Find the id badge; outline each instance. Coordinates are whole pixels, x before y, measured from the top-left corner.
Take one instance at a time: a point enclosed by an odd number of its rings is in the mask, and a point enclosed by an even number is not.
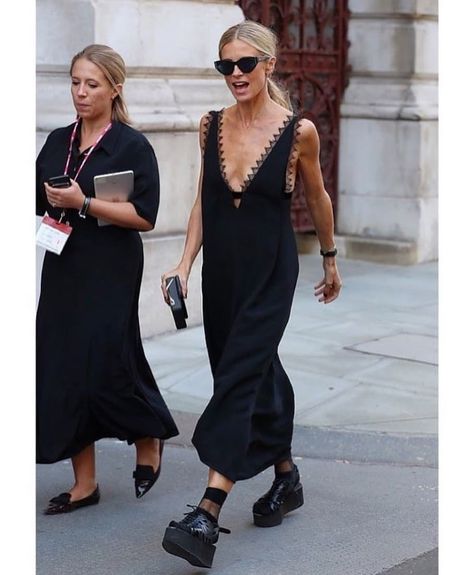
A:
[[[45,215],[42,220],[36,235],[36,244],[43,248],[58,255],[60,255],[72,231],[72,227],[65,223],[61,223],[49,216]]]

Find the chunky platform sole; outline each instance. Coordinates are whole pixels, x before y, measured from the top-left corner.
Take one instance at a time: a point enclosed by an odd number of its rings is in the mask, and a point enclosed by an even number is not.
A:
[[[300,482],[282,504],[278,510],[273,513],[264,515],[254,513],[253,516],[255,525],[261,527],[272,527],[281,524],[283,519],[284,515],[300,507],[304,504],[303,489]]]
[[[204,542],[195,536],[181,529],[173,527],[167,527],[162,543],[163,548],[169,553],[187,560],[193,566],[209,568],[212,566],[213,559],[216,548],[213,544]]]

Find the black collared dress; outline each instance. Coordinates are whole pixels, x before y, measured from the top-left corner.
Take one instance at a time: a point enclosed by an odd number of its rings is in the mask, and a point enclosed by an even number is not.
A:
[[[73,231],[60,256],[46,251],[41,278],[41,291],[37,315],[36,355],[37,365],[37,463],[51,463],[74,456],[91,443],[102,438],[113,437],[133,443],[137,438],[151,437],[166,439],[179,434],[174,421],[161,395],[143,351],[138,318],[138,304],[143,268],[143,247],[139,231],[111,225],[98,226],[97,219],[88,215],[85,219],[79,218],[77,210],[68,209],[65,219],[69,221]],[[134,170],[134,191],[130,200],[141,217],[154,224],[159,206],[159,177],[156,157],[150,144],[141,133],[120,122],[113,122],[112,127],[89,157],[77,179],[85,195],[94,197],[93,176],[128,170]],[[53,208],[47,203],[43,182],[64,172],[73,125],[53,131],[48,137],[37,159],[37,215],[43,215],[45,211],[58,220],[61,210]],[[84,157],[76,140],[68,173],[73,178]]]
[[[298,256],[290,215],[291,194],[287,169],[298,124],[296,117],[288,117],[267,147],[246,181],[239,208],[234,206],[235,193],[231,190],[225,174],[225,159],[221,148],[223,111],[210,113],[204,156],[202,191],[203,251],[202,282],[204,327],[209,358],[214,380],[214,393],[195,429],[193,440],[203,463],[234,481],[250,478],[268,467],[291,457],[294,409],[294,398],[292,386],[278,356],[278,347],[289,318],[298,272]]]

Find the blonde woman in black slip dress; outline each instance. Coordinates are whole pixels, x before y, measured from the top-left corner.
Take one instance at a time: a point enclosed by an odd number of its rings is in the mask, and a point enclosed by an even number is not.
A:
[[[211,567],[219,532],[218,517],[221,506],[236,481],[248,479],[272,465],[275,469],[275,479],[269,491],[253,505],[254,523],[259,526],[272,526],[281,523],[283,515],[303,504],[303,493],[298,470],[292,461],[291,450],[294,410],[293,389],[278,356],[278,346],[289,318],[298,272],[297,248],[290,218],[290,200],[297,173],[302,177],[308,205],[321,245],[324,278],[314,287],[320,302],[331,303],[338,295],[342,285],[336,265],[331,201],[324,188],[319,162],[319,140],[315,126],[309,121],[294,116],[284,94],[270,78],[275,66],[276,38],[271,30],[254,22],[246,21],[227,30],[221,38],[216,68],[223,76],[237,103],[231,107],[204,115],[200,125],[202,164],[198,195],[190,216],[184,252],[180,264],[162,277],[163,294],[167,302],[166,278],[178,274],[185,294],[192,264],[201,246],[203,250],[202,285],[205,335],[214,382],[214,394],[196,426],[193,441],[202,462],[210,468],[208,486],[198,506],[180,521],[171,521],[163,540],[164,549],[198,566]]]

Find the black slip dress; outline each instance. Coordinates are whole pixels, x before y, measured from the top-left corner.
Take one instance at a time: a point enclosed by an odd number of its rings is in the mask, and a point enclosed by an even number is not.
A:
[[[202,274],[203,314],[206,341],[214,382],[214,394],[198,422],[192,439],[201,461],[233,481],[250,478],[266,468],[290,457],[294,414],[294,396],[292,387],[278,356],[278,347],[288,321],[298,274],[298,260],[296,243],[290,217],[291,194],[287,169],[298,124],[297,117],[288,117],[267,147],[244,184],[239,207],[234,204],[235,194],[227,183],[221,143],[223,111],[209,113],[205,148],[202,190],[203,261]]]

